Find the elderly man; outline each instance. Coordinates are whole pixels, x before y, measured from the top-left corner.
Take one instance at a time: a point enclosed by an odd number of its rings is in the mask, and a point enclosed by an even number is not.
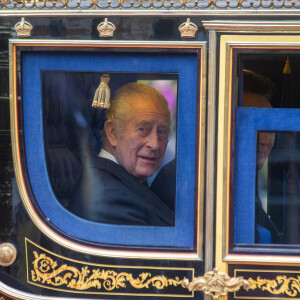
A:
[[[249,70],[243,70],[243,106],[246,107],[267,108],[271,108],[270,100],[271,100],[273,89],[273,84],[265,77]],[[264,210],[256,188],[255,213],[255,227],[256,231],[255,238],[255,243],[279,243],[282,242],[275,226]],[[275,132],[262,132],[262,131],[257,134],[257,158],[256,164],[257,170],[261,170],[273,147],[275,139]]]
[[[113,224],[161,226],[174,226],[174,214],[147,186],[146,179],[154,174],[161,164],[164,156],[168,141],[171,120],[167,101],[155,88],[139,83],[129,83],[120,88],[116,93],[107,112],[107,117],[102,134],[103,142],[103,148],[97,157],[90,160],[88,170],[74,192],[74,198],[69,208],[74,213],[83,218],[94,221]]]

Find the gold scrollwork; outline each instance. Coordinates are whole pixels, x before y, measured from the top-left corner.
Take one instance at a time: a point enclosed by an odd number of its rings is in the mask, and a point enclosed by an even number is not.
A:
[[[263,291],[267,291],[272,294],[275,295],[282,295],[286,294],[287,296],[294,297],[299,295],[300,293],[300,276],[294,277],[288,277],[284,275],[280,275],[273,279],[264,279],[259,276],[258,276],[256,280],[250,277],[248,281],[250,285],[249,289],[254,290],[259,289]]]
[[[138,289],[148,288],[152,286],[157,289],[163,289],[169,286],[178,286],[183,282],[177,277],[174,279],[170,279],[164,276],[153,276],[148,272],[144,272],[140,274],[135,279],[132,274],[125,272],[121,272],[119,273],[113,270],[94,269],[90,270],[87,266],[81,268],[81,270],[71,266],[64,264],[59,267],[56,261],[49,257],[45,253],[39,254],[35,251],[33,252],[35,259],[33,262],[34,270],[31,271],[31,278],[34,282],[38,282],[56,287],[60,286],[64,286],[71,289],[80,290],[87,290],[91,288],[96,288],[100,290],[112,291],[121,288],[126,288],[126,282],[130,283],[133,288]]]
[[[187,288],[191,291],[201,291],[205,294],[211,296],[215,300],[219,299],[220,296],[226,296],[228,292],[232,292],[237,291],[243,286],[247,291],[249,284],[243,277],[230,277],[225,273],[221,272],[216,268],[212,271],[208,272],[203,276],[198,277],[194,278],[190,283],[186,277],[183,281],[182,285]]]

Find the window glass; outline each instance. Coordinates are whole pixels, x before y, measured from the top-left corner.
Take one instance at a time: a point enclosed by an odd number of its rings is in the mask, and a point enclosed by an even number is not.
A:
[[[108,224],[123,225],[173,226],[175,222],[176,154],[177,74],[123,73],[110,73],[105,75],[109,80],[105,87],[103,74],[94,72],[69,72],[43,71],[44,128],[48,174],[55,194],[64,207],[76,215],[87,220]],[[102,99],[110,103],[106,108],[95,107],[94,103]],[[159,173],[159,180],[154,180]]]
[[[264,214],[261,209],[269,216],[265,223],[265,227],[268,226],[271,234],[271,243],[297,244],[300,243],[299,233],[298,229],[299,224],[300,204],[299,173],[300,159],[299,151],[300,143],[300,137],[299,132],[273,132],[257,131],[257,162],[256,201],[260,201],[260,206],[256,212],[256,224],[258,225],[265,221],[262,220]],[[268,148],[272,148],[267,157]],[[263,166],[261,161],[266,157]],[[264,240],[256,237],[256,241]],[[255,234],[259,234],[258,230]]]

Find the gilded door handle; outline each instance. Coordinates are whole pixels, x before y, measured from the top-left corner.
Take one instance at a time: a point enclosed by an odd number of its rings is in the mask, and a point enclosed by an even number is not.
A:
[[[10,243],[1,243],[0,246],[0,266],[2,266],[6,267],[11,265],[15,262],[17,254],[17,251],[14,245]]]
[[[212,271],[208,272],[202,276],[194,278],[191,282],[186,278],[183,279],[182,286],[186,288],[190,291],[201,291],[205,294],[211,296],[215,300],[217,300],[221,296],[226,296],[228,292],[232,292],[237,291],[243,286],[244,289],[248,290],[250,286],[249,282],[242,277],[231,277],[225,273],[220,271],[216,268]]]

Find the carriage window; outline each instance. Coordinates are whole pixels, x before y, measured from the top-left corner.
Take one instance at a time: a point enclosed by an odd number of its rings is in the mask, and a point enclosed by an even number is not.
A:
[[[237,150],[234,159],[234,178],[235,232],[234,243],[239,244],[300,244],[300,238],[300,200],[300,140],[300,103],[299,99],[300,87],[298,83],[300,79],[300,56],[296,54],[263,54],[259,56],[249,54],[239,57],[240,66],[236,74],[238,83],[235,89],[237,106],[236,111],[235,140],[232,147]]]
[[[295,244],[300,242],[298,229],[299,225],[300,205],[299,176],[300,154],[299,156],[300,136],[299,132],[283,132],[257,131],[256,167],[257,175],[256,181],[255,214],[256,234],[255,238],[256,242],[265,243],[269,242],[274,243]]]
[[[178,74],[136,73],[123,73],[111,72],[107,74],[91,72],[42,71],[42,83],[44,106],[44,129],[46,158],[49,178],[56,197],[67,210],[84,219],[97,222],[120,225],[174,226],[175,216],[176,161],[175,156],[176,136],[177,88]]]
[[[164,53],[107,53],[56,51],[49,50],[44,52],[35,51],[22,53],[22,81],[24,125],[24,143],[30,188],[35,197],[28,197],[23,201],[35,201],[40,210],[51,224],[72,238],[85,241],[89,243],[130,246],[178,247],[194,247],[194,234],[186,235],[182,233],[187,227],[194,232],[195,220],[194,216],[195,206],[194,191],[195,169],[197,86],[198,58],[196,54],[174,54],[170,57]],[[185,76],[186,73],[193,74],[192,79]],[[33,86],[32,80],[39,84]],[[183,101],[187,97],[189,101]]]

